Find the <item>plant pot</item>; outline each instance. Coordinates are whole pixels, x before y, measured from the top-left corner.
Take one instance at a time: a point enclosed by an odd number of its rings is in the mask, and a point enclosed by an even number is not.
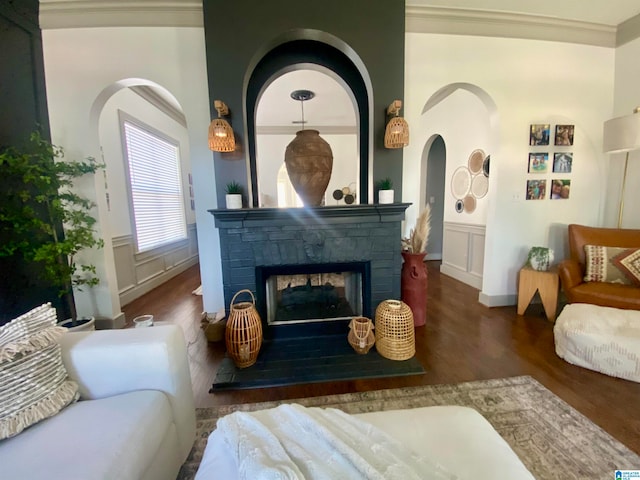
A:
[[[379,204],[390,204],[394,203],[394,190],[392,189],[390,190],[379,190],[378,194]]]
[[[95,317],[90,317],[88,318],[81,318],[76,321],[76,325],[73,327],[73,322],[71,318],[65,320],[57,324],[66,328],[70,331],[76,332],[85,331],[91,331],[95,330]]]
[[[225,198],[226,200],[226,208],[229,209],[241,209],[242,207],[242,195],[240,194],[226,194]]]
[[[535,270],[540,271],[549,271],[550,266],[554,259],[554,252],[552,249],[545,247],[532,247],[528,253],[527,266],[529,266]]]

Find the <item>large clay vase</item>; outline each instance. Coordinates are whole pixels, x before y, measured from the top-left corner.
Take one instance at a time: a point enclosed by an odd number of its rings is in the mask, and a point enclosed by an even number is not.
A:
[[[413,313],[414,321],[414,327],[423,326],[426,322],[427,288],[427,270],[424,261],[426,253],[417,253],[401,252],[404,261],[401,272],[401,295],[402,301],[410,307]]]
[[[320,137],[318,130],[302,130],[297,132],[293,141],[286,147],[285,156],[285,164],[291,183],[305,206],[320,206],[331,177],[333,158],[331,148],[327,142]]]

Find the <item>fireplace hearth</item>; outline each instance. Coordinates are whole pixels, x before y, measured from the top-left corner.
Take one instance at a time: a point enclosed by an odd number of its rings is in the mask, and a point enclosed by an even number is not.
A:
[[[311,336],[345,333],[349,319],[357,315],[371,318],[376,306],[385,299],[400,299],[400,275],[402,260],[400,252],[401,225],[408,203],[381,205],[361,205],[283,209],[269,208],[230,210],[211,210],[220,236],[224,294],[227,311],[234,293],[242,289],[249,289],[256,294],[256,304],[262,319],[265,338]]]

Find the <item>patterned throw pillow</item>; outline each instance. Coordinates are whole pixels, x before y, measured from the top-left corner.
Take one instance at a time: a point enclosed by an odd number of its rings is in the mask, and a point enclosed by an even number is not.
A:
[[[69,380],[62,361],[61,350],[56,340],[65,332],[65,328],[56,326],[56,310],[49,304],[44,304],[0,327],[0,440],[16,435],[26,428],[46,418],[53,416],[69,404],[78,399],[78,387],[76,383]]]
[[[628,285],[640,286],[640,249],[585,245],[586,273],[584,279],[585,282],[601,282],[616,283]]]

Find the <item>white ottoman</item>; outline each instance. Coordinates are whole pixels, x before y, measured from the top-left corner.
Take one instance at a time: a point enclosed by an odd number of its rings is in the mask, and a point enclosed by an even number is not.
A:
[[[566,305],[558,318],[554,327],[554,333],[556,353],[567,362],[612,376],[634,381],[640,383],[640,311],[619,309],[579,303]]]

